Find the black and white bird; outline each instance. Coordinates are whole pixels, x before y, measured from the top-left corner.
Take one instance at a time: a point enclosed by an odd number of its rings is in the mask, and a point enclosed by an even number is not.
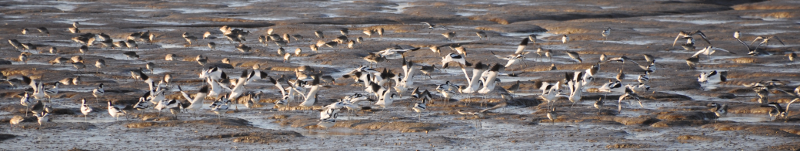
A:
[[[461,55],[453,53],[450,53],[444,57],[442,57],[442,68],[447,68],[450,62],[456,62],[460,66],[463,68],[465,66],[472,66],[472,64],[466,61],[466,59]]]
[[[316,76],[318,77],[315,77],[310,85],[311,87],[305,97],[305,100],[299,105],[305,107],[310,107],[316,102],[317,98],[317,94],[319,90],[322,86],[320,84],[320,77]]]
[[[733,54],[737,54],[735,53],[721,48],[710,46],[708,46],[696,52],[693,56],[697,56],[703,54],[707,56],[712,54],[716,52],[716,50],[724,51]]]
[[[621,109],[622,109],[621,101],[629,98],[633,98],[633,99],[637,100],[641,107],[643,107],[643,105],[639,97],[632,89],[634,89],[632,85],[626,85],[625,89],[625,93],[619,97],[618,104],[618,113],[621,113]]]
[[[227,98],[227,96],[223,95],[222,97],[214,102],[210,105],[211,111],[218,115],[218,121],[221,120],[221,116],[228,110],[229,106],[228,106],[230,102]]]
[[[418,113],[418,120],[421,120],[421,112],[423,112],[427,109],[427,105],[426,105],[430,99],[431,98],[426,97],[422,97],[422,101],[414,104],[414,106],[412,108],[414,111]],[[428,91],[426,90],[425,90],[426,92]]]
[[[92,90],[92,94],[95,98],[97,103],[98,99],[98,98],[103,97],[105,92],[104,89],[104,84],[102,83],[98,85],[98,87]]]
[[[108,104],[107,110],[110,115],[118,120],[119,116],[124,115],[126,114],[120,109],[120,108],[113,105],[111,101],[109,101]]]
[[[710,82],[714,83],[723,82],[727,81],[727,71],[719,71],[713,70],[715,71],[707,72],[702,72],[698,77],[698,82],[702,83],[706,83]]]
[[[414,79],[416,69],[414,69],[414,65],[413,61],[408,61],[407,62],[405,58],[403,58],[402,67],[403,71],[402,75],[395,76],[395,87],[394,87],[397,92],[402,95],[404,93],[410,88],[413,87],[414,83]]]
[[[769,102],[771,103],[763,104],[762,103],[761,107],[769,107],[773,108],[769,113],[770,117],[774,117],[776,121],[779,118],[783,117],[784,118],[788,118],[787,109],[782,107],[779,103],[773,102]]]
[[[202,87],[200,89],[194,96],[195,97],[190,97],[187,93],[183,91],[179,84],[178,89],[181,93],[182,97],[188,101],[190,105],[185,109],[191,110],[195,112],[199,111],[202,107],[204,99],[207,95],[209,91],[208,85],[205,85]]]
[[[34,100],[30,98],[27,92],[25,92],[25,93],[20,100],[20,104],[26,107],[26,111],[25,112],[27,117],[27,113],[28,113],[31,106],[34,105]]]
[[[320,112],[320,120],[318,124],[317,125],[323,128],[330,128],[334,126],[336,121],[336,119],[338,116],[339,109],[331,108],[327,108],[327,109]]]
[[[88,114],[92,112],[93,109],[86,103],[86,99],[85,98],[81,100],[81,105],[80,110],[83,115],[84,115],[85,119],[86,122],[87,118]]]
[[[460,89],[459,87],[459,92],[469,94],[477,92],[481,89],[482,80],[481,77],[483,74],[489,67],[482,63],[483,62],[479,62],[474,64],[474,66],[472,70],[472,77],[469,77],[469,75],[463,67],[462,69],[466,75],[468,85],[465,87],[462,85]]]
[[[678,39],[683,38],[693,37],[695,35],[700,35],[703,40],[706,41],[710,46],[711,44],[708,40],[705,34],[703,33],[699,30],[692,32],[680,31],[678,35],[675,39],[673,43],[673,47],[674,47]]]
[[[726,115],[727,113],[727,108],[728,108],[727,104],[711,103],[707,106],[714,107],[713,111],[716,115],[717,117],[721,117]]]
[[[37,117],[37,121],[40,127],[45,123],[50,121],[48,116],[49,114],[45,112],[40,113],[42,114],[33,114]]]
[[[483,94],[485,94],[493,91],[498,81],[497,77],[500,71],[503,67],[501,64],[494,64],[488,71],[484,72],[481,76],[481,82],[484,83],[482,88],[478,91],[478,93]]]

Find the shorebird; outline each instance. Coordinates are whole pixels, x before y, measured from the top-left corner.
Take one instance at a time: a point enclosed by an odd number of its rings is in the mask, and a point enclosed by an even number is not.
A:
[[[82,101],[81,105],[80,110],[83,115],[84,115],[85,119],[86,122],[87,118],[87,117],[90,112],[92,112],[93,109],[87,104],[86,105],[86,101],[85,98],[82,98],[81,103]]]
[[[480,39],[481,41],[482,39],[487,37],[486,33],[483,31],[480,31],[476,32],[477,35]]]
[[[34,100],[30,98],[27,92],[25,92],[24,97],[23,95],[20,101],[20,104],[26,107],[26,112],[25,110],[26,115],[26,117],[29,110],[30,110],[30,106],[34,104],[33,103]]]
[[[440,55],[441,51],[439,46],[435,45],[432,45],[429,47],[432,52],[437,53],[437,55]]]
[[[68,30],[70,33],[81,33],[79,29],[80,28],[74,27],[69,27]]]
[[[240,51],[241,52],[245,53],[249,52],[252,48],[242,43],[240,43],[237,47],[236,45],[236,49]]]
[[[621,101],[626,99],[629,98],[633,98],[637,100],[642,107],[644,106],[639,98],[639,96],[631,89],[633,89],[631,85],[626,85],[625,89],[625,93],[621,96],[619,97],[618,104],[618,113],[621,113],[621,109],[622,109],[621,105]]]
[[[461,54],[465,56],[467,56],[467,52],[465,48],[460,44],[453,44],[449,45],[449,48],[454,51],[455,51],[459,54]]]
[[[161,110],[165,109],[169,109],[172,114],[177,118],[177,112],[179,112],[179,110],[175,111],[173,110],[180,109],[181,105],[180,101],[178,101],[174,99],[164,99],[160,101],[159,102],[154,108],[154,109],[158,110],[158,114],[160,115]]]
[[[45,123],[49,121],[50,121],[48,116],[48,113],[44,112],[40,114],[33,114],[37,117],[37,121],[40,127]]]
[[[584,89],[580,79],[578,80],[571,80],[568,82],[569,90],[570,88],[570,93],[569,98],[568,96],[569,101],[573,102],[572,106],[574,106],[575,103],[580,102],[582,97],[582,93]]]
[[[570,39],[568,35],[563,35],[561,41],[562,39],[562,43],[566,43],[566,42],[570,41]]]
[[[481,77],[481,82],[484,83],[483,88],[477,91],[479,92],[477,93],[484,94],[491,92],[495,89],[495,87],[498,82],[497,75],[499,74],[499,70],[503,68],[504,67],[500,64],[494,64],[488,71],[484,72],[482,76]]]
[[[623,65],[622,69],[624,69],[625,62],[634,62],[633,60],[625,56],[621,56],[619,57],[610,58],[605,62],[621,62]]]
[[[432,79],[431,74],[435,69],[435,65],[425,66],[427,65],[422,65],[420,69],[421,73],[422,73],[429,76],[429,80],[431,77]]]
[[[423,97],[421,102],[415,103],[413,107],[412,108],[414,111],[418,113],[418,120],[421,120],[421,112],[424,112],[426,110],[427,106],[427,102],[431,100],[430,99],[429,97]],[[424,91],[427,92],[427,91],[428,90]]]
[[[152,74],[154,73],[155,63],[151,62],[147,62],[149,63],[146,63],[146,69],[151,71],[151,75]]]
[[[571,59],[579,63],[582,63],[582,59],[581,59],[579,54],[577,52],[571,51],[566,51],[566,52]]]
[[[379,86],[374,86],[373,85],[372,90],[378,94],[378,101],[374,104],[383,108],[387,108],[389,106],[393,103],[393,100],[392,100],[395,96],[396,95],[391,92],[391,88],[383,88]],[[370,83],[374,85],[376,84],[374,83]]]
[[[597,101],[592,105],[597,109],[602,109],[604,105],[603,98],[599,98],[601,99],[597,99],[599,100]]]
[[[761,45],[768,45],[768,43],[770,39],[774,39],[776,40],[783,45],[786,45],[776,36],[771,36],[767,37],[760,36],[756,37],[750,45],[752,46],[754,43],[755,42],[759,40],[763,40],[754,48],[754,51],[758,49]]]
[[[479,91],[481,87],[482,86],[478,84],[484,84],[478,82],[483,82],[483,79],[481,79],[482,74],[485,72],[488,67],[484,64],[480,62],[474,64],[474,66],[472,70],[473,73],[471,79],[464,68],[462,68],[466,76],[468,85],[466,86],[462,86],[457,90],[461,93],[465,93],[469,94],[470,93],[474,93]]]
[[[234,100],[239,100],[239,97],[243,96],[247,91],[244,85],[255,75],[255,72],[249,72],[246,70],[244,70],[241,75],[241,77],[237,81],[234,86],[230,91],[229,99]],[[233,105],[235,106],[235,110],[238,110],[238,105]],[[234,104],[238,104],[238,101],[234,103]]]
[[[355,43],[356,41],[359,45],[360,44],[365,41],[364,40],[362,37],[357,37],[359,38],[356,38]]]
[[[127,52],[123,52],[123,56],[124,55],[129,58],[134,59],[139,59],[139,55],[135,54],[137,53],[133,51],[125,51]]]
[[[24,62],[24,64],[27,64],[28,59],[28,55],[24,53],[23,53],[18,56],[20,57],[18,57],[21,62]]]
[[[455,31],[450,31],[452,32],[447,32],[442,34],[448,41],[452,41],[452,39],[456,37],[456,35]]]
[[[382,50],[375,53],[386,59],[399,59],[403,58],[404,55],[403,54],[409,51],[415,51],[420,49],[419,47],[405,48],[399,46],[396,46],[388,48]]]
[[[16,115],[12,117],[9,122],[10,122],[10,123],[12,127],[12,130],[15,126],[16,125],[17,125],[25,120],[22,116]]]
[[[737,54],[735,53],[721,48],[710,46],[708,46],[703,49],[695,53],[693,56],[695,56],[703,54],[707,56],[712,54],[716,52],[716,50],[724,51],[733,54]]]
[[[403,57],[402,63],[402,67],[403,71],[402,75],[405,77],[399,78],[401,76],[395,76],[398,78],[394,78],[395,80],[395,84],[396,86],[394,87],[398,93],[402,95],[406,90],[414,85],[413,77],[415,76],[414,71],[415,73],[414,65],[413,61],[406,61]]]
[[[343,29],[341,29],[340,32],[343,36],[347,36],[349,33],[349,29],[345,28]]]
[[[681,37],[686,38],[691,37],[695,35],[700,35],[702,39],[708,43],[710,46],[711,44],[708,40],[705,34],[703,33],[699,30],[698,30],[694,32],[692,32],[680,31],[678,35],[675,39],[673,43],[673,48],[676,43],[678,39],[683,38]]]
[[[106,63],[105,63],[104,59],[98,59],[95,64],[96,69],[97,67],[96,72],[99,72],[99,69],[106,67]]]
[[[188,42],[186,43],[190,43],[187,45],[192,45],[193,41],[196,41],[197,39],[197,37],[190,35],[186,32],[185,31],[182,35],[182,37]]]
[[[384,34],[384,28],[378,28],[376,32],[378,33],[378,35],[382,37]]]
[[[558,117],[558,115],[555,107],[552,107],[551,111],[547,112],[547,114],[546,114],[548,119],[551,120],[551,123],[554,124],[554,119],[555,121]]]
[[[317,93],[319,90],[321,86],[320,83],[320,77],[315,76],[315,77],[310,85],[311,87],[305,97],[305,100],[299,105],[305,107],[310,107],[316,102],[317,98]]]
[[[48,36],[50,36],[50,33],[46,27],[37,27],[37,29],[40,33],[45,34]]]
[[[605,41],[607,41],[609,35],[610,37],[611,28],[609,27],[606,28],[608,29],[603,30],[601,34],[602,34],[602,35],[605,39],[603,43],[605,43]]]
[[[21,49],[22,45],[22,43],[15,39],[9,39],[8,41],[10,45],[11,45],[16,49]]]
[[[524,63],[524,61],[525,55],[529,53],[529,52],[524,51],[526,44],[527,46],[528,40],[526,39],[522,39],[524,40],[520,43],[518,48],[515,54],[504,57],[498,55],[494,55],[498,58],[501,59],[508,60],[507,65],[506,63],[505,67],[509,67],[512,65],[517,63],[518,62],[522,62],[527,68],[527,64]],[[490,53],[494,54],[493,52]]]
[[[217,45],[213,42],[209,42],[208,44],[208,48],[209,46],[210,50],[214,51],[212,50],[215,50],[216,46]]]
[[[645,83],[649,82],[649,76],[648,78],[647,74],[641,74],[643,75],[639,75],[637,79],[638,82],[641,83]]]
[[[456,62],[460,66],[463,68],[465,66],[472,66],[472,64],[466,61],[464,57],[463,58],[460,54],[450,53],[444,57],[442,57],[442,68],[447,68],[450,62]]]
[[[371,67],[372,63],[375,63],[376,65],[376,67],[379,62],[382,62],[386,60],[386,58],[378,54],[373,53],[369,53],[369,55],[365,56],[363,59],[369,62],[369,66]]]
[[[314,31],[315,36],[319,39],[323,39],[324,37],[324,35],[322,31],[316,30],[318,31]]]
[[[790,52],[792,53],[786,54],[784,55],[787,56],[790,61],[794,61],[794,58],[797,58],[797,56],[794,52]]]
[[[366,29],[362,32],[369,37],[370,39],[371,37],[371,35],[374,34],[374,30],[368,29]]]
[[[318,124],[316,124],[320,127],[325,128],[329,128],[334,126],[338,115],[339,109],[329,108],[321,112],[320,113],[320,119]]]
[[[25,35],[30,31],[26,28],[22,28],[21,32],[24,36]]]
[[[453,95],[455,95],[456,91],[456,90],[460,87],[456,85],[451,83],[450,81],[446,81],[445,84],[439,84],[436,89],[437,91],[438,92],[442,94],[443,98],[442,98],[445,103],[448,103]]]
[[[118,117],[121,115],[125,115],[120,108],[117,107],[113,105],[111,101],[109,101],[108,104],[108,112],[110,115],[118,120]]]
[[[53,54],[57,54],[58,53],[58,49],[55,47],[51,47],[49,50],[50,53]]]
[[[486,116],[486,112],[500,108],[507,106],[507,103],[500,103],[490,108],[477,111],[468,111],[461,109],[456,112],[463,115],[472,115],[476,117],[477,118],[483,118]]]
[[[716,115],[717,117],[721,117],[727,114],[727,108],[728,108],[727,104],[711,103],[706,106],[713,107],[714,107],[713,111]]]
[[[564,97],[560,95],[560,94],[562,90],[560,88],[561,83],[559,82],[558,82],[554,84],[556,85],[543,84],[541,88],[539,88],[543,90],[543,92],[539,97],[549,103],[547,104],[552,107],[558,97]]]
[[[201,56],[203,55],[198,55],[195,59],[197,63],[201,65],[202,66],[203,66],[207,63],[208,59],[207,55],[206,57]]]
[[[204,99],[207,95],[209,91],[209,89],[207,85],[203,86],[195,95],[193,98],[191,97],[183,91],[179,84],[178,89],[182,95],[190,104],[187,108],[188,109],[194,111],[195,113],[198,111],[202,108],[202,103]]]
[[[227,98],[227,96],[223,95],[221,98],[213,102],[210,107],[213,112],[218,115],[218,122],[221,122],[221,115],[225,114],[227,111],[229,107],[228,105],[230,102]]]
[[[98,85],[98,87],[92,90],[92,94],[95,98],[96,99],[96,103],[98,102],[98,98],[103,96],[105,91],[104,90],[104,86],[103,86],[104,84],[102,83]]]
[[[210,31],[206,31],[203,35],[203,39],[205,39],[209,37],[210,35],[211,37],[211,35]]]
[[[773,108],[769,113],[769,114],[771,118],[774,117],[775,119],[776,120],[781,117],[785,118],[784,119],[788,118],[787,109],[789,108],[783,108],[779,103],[773,102],[769,102],[771,103],[763,104],[762,103],[761,107],[769,107]],[[789,103],[787,106],[790,105]]]
[[[698,82],[702,83],[706,83],[709,81],[721,82],[725,82],[727,79],[727,71],[722,71],[718,72],[715,70],[707,73],[705,72],[700,73],[699,77],[698,78]]]
[[[689,69],[696,69],[696,67],[699,62],[699,55],[697,56],[693,56],[687,59],[686,60],[687,65],[691,68]]]

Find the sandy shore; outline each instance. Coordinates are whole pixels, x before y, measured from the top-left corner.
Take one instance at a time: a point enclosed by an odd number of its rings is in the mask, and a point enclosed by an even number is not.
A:
[[[0,83],[0,138],[1,150],[263,150],[267,149],[296,150],[590,150],[618,149],[641,150],[800,150],[798,108],[792,106],[787,119],[772,120],[768,113],[772,108],[759,107],[756,94],[743,84],[775,79],[786,81],[776,88],[792,92],[800,83],[800,65],[783,56],[800,49],[800,2],[787,0],[767,1],[620,1],[467,1],[439,2],[392,0],[382,1],[316,1],[278,2],[258,0],[246,1],[74,1],[10,1],[0,4],[0,58],[11,63],[0,65],[3,75],[13,79],[29,76],[49,84],[68,78],[80,77],[82,81],[79,85],[61,85],[59,93],[52,98],[54,111],[49,122],[39,126],[31,115],[13,129],[9,122],[13,116],[25,116],[25,107],[19,104],[20,97],[31,88]],[[410,107],[418,101],[410,97],[408,92],[398,96],[389,108],[342,112],[335,126],[327,129],[316,126],[320,108],[353,93],[364,93],[364,87],[342,76],[354,68],[368,63],[361,58],[371,53],[396,45],[424,47],[418,51],[406,53],[406,58],[420,65],[441,65],[440,58],[451,51],[446,45],[459,43],[468,50],[467,61],[506,64],[493,55],[513,54],[520,40],[532,34],[537,35],[537,41],[528,45],[525,65],[515,65],[504,69],[499,77],[501,87],[508,87],[519,80],[521,84],[511,101],[503,101],[498,94],[472,96],[460,95],[446,102],[434,91],[435,101],[419,118]],[[196,75],[204,68],[193,60],[198,55],[208,56],[210,66],[230,66],[222,69],[233,77],[257,64],[272,77],[296,77],[292,69],[305,65],[338,79],[319,91],[319,101],[311,108],[273,107],[281,92],[264,80],[247,85],[247,90],[265,92],[254,108],[239,106],[218,119],[214,113],[207,110],[211,102],[206,99],[203,112],[180,114],[177,118],[168,113],[159,114],[154,110],[130,112],[127,118],[113,119],[106,110],[106,100],[121,106],[134,104],[147,88],[145,82],[130,80],[130,71],[145,67],[149,61],[157,65],[151,77],[158,79],[169,73],[174,79],[166,98],[180,98],[175,84],[193,94],[205,83]],[[555,81],[563,79],[565,72],[582,71],[597,63],[601,54],[611,57],[626,56],[639,63],[645,62],[643,54],[655,56],[657,70],[650,75],[651,91],[640,94],[644,104],[622,101],[622,113],[617,112],[617,99],[623,93],[597,93],[596,89],[622,70],[628,75],[622,84],[635,84],[637,76],[645,72],[635,64],[611,62],[600,64],[600,71],[576,105],[565,99],[550,104],[538,98],[541,91],[534,89],[534,80]],[[79,52],[80,45],[69,39],[78,35],[67,31],[73,22],[80,22],[81,33],[109,34],[117,42],[131,33],[149,31],[157,36],[152,43],[137,41],[139,48],[106,48],[97,43],[84,55]],[[696,53],[671,44],[678,32],[701,30],[713,45],[736,54],[719,51],[709,56],[702,55],[697,69],[691,69],[684,60]],[[432,91],[446,80],[461,85],[467,84],[460,69],[451,67],[435,71],[431,77],[416,75],[416,86]],[[258,42],[258,36],[265,35],[269,28],[278,34],[301,35],[302,39],[291,41],[285,48],[289,53],[300,47],[304,52],[285,63],[278,53],[276,44],[265,45]],[[328,41],[340,35],[340,29],[349,29],[349,39],[361,37],[365,40],[351,49],[340,46],[312,51],[308,47],[319,40]],[[240,53],[217,29],[224,25],[251,32],[243,43],[253,48],[252,52]],[[732,36],[735,31],[742,31],[741,39],[748,44],[758,36],[778,36],[783,44],[771,39],[769,45],[759,47],[772,55],[753,56]],[[727,82],[697,83],[700,72],[728,71]],[[68,58],[81,55],[88,67],[82,70],[49,62],[59,57]],[[503,102],[509,105],[489,112],[485,117],[462,116],[457,110],[482,110]],[[180,36],[185,32],[198,37],[208,30],[213,36],[190,45]],[[79,110],[80,98],[87,98],[95,110],[85,120]],[[718,118],[707,105],[721,102],[729,106],[728,114]],[[400,59],[379,63],[378,68],[402,72]],[[10,38],[37,46],[34,50],[15,49],[7,42]],[[785,104],[795,98],[775,91],[768,100]],[[96,100],[90,92],[101,82],[106,86],[106,96]],[[558,106],[559,118],[551,122],[546,116],[549,105]],[[541,58],[533,52],[539,47],[553,51],[553,59]],[[361,32],[381,28],[387,30],[383,36],[368,36]],[[571,60],[566,51],[578,52],[583,61],[579,63]],[[99,59],[104,59],[109,66],[98,70],[93,65]],[[697,50],[710,45],[695,35]],[[442,55],[430,52],[430,45],[442,45]],[[605,106],[598,110],[592,106],[599,98],[605,98]],[[31,53],[26,65],[17,58],[23,52]],[[133,51],[140,55],[139,59],[128,58],[121,53]],[[447,27],[431,29],[419,22],[428,22]],[[449,41],[440,34],[451,31],[458,33]],[[607,28],[613,29],[607,40],[600,33]],[[39,33],[37,27],[48,27],[50,35]],[[315,38],[314,30],[324,31],[325,38]],[[208,42],[218,43],[215,51],[205,46]],[[561,36],[567,34],[572,41],[561,43]],[[475,36],[478,31],[486,32],[488,39]],[[164,59],[167,54],[177,55],[173,62]],[[232,60],[229,65],[220,62],[224,57]],[[51,47],[57,47],[58,53],[49,53]],[[22,28],[30,30],[28,34],[21,34]]]

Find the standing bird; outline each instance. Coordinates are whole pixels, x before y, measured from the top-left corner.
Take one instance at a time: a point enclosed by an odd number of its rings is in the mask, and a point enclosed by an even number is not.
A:
[[[794,61],[794,58],[797,58],[797,55],[793,52],[790,53],[785,55],[786,56],[787,56],[790,61]]]
[[[323,39],[324,37],[324,35],[322,31],[317,30],[317,31],[314,32],[315,36],[319,39]]]
[[[125,115],[120,108],[117,107],[113,105],[111,101],[109,101],[108,104],[108,112],[110,115],[118,120],[118,117],[121,115]]]
[[[368,29],[366,29],[362,32],[369,37],[370,39],[371,37],[371,35],[374,34],[374,30]]]
[[[551,123],[554,124],[554,120],[556,120],[558,115],[555,107],[554,107],[550,110],[552,111],[547,112],[547,116],[550,121],[551,119]]]
[[[427,107],[427,102],[431,99],[428,97],[422,97],[422,102],[415,103],[413,107],[412,108],[414,111],[418,113],[418,120],[421,120],[421,112],[425,111]],[[427,90],[426,89],[423,93],[427,92]]]
[[[634,87],[630,85],[626,85],[625,92],[622,96],[619,97],[618,104],[618,113],[621,113],[621,109],[622,109],[621,105],[621,101],[626,99],[627,98],[633,98],[637,100],[642,108],[643,106],[643,105],[637,94],[632,90],[633,88]]]
[[[452,41],[452,39],[456,37],[456,33],[453,31],[449,32],[447,32],[442,34],[448,41]]]
[[[602,35],[605,39],[603,43],[605,43],[605,41],[607,41],[609,35],[610,37],[611,28],[609,27],[606,28],[608,29],[603,30],[602,34],[601,32]]]
[[[150,70],[151,72],[152,75],[154,73],[155,63],[151,62],[148,62],[146,65],[146,69]]]
[[[566,43],[566,42],[570,41],[570,39],[568,35],[563,35],[561,41],[562,39],[562,43]]]
[[[98,87],[92,90],[92,94],[95,98],[96,99],[96,103],[100,101],[97,101],[100,99],[97,99],[103,96],[105,91],[104,90],[104,84],[102,83],[98,85]]]
[[[440,55],[441,51],[439,46],[435,45],[432,45],[428,48],[430,48],[432,52],[437,53],[437,55]]]
[[[87,100],[83,99],[82,98],[81,103],[82,101],[80,110],[83,115],[84,115],[85,119],[86,122],[87,119],[87,115],[91,112],[92,112],[93,109],[87,104],[86,105],[86,101]]]
[[[727,108],[728,108],[727,104],[711,103],[707,106],[714,107],[713,111],[716,115],[717,117],[721,117],[727,114]]]
[[[197,37],[190,35],[186,32],[185,31],[182,35],[182,36],[189,44],[187,45],[191,46],[194,40],[195,42],[197,39]]]
[[[221,115],[225,114],[227,111],[229,107],[230,106],[228,106],[230,102],[227,98],[227,96],[223,95],[221,98],[212,103],[210,107],[213,112],[218,115],[218,121],[222,120],[221,119]]]
[[[761,107],[768,107],[773,108],[769,113],[770,117],[775,117],[775,121],[776,120],[781,117],[788,118],[787,112],[786,108],[780,107],[782,106],[778,103],[774,102],[771,102],[767,104],[762,104]],[[789,103],[788,105],[790,105]]]
[[[23,53],[19,55],[19,60],[22,62],[24,62],[24,64],[27,64],[28,59],[28,55],[25,53]]]
[[[84,45],[83,45],[79,48],[79,52],[80,51],[82,55],[85,55],[86,52],[88,52],[88,46]]]
[[[26,111],[25,112],[27,117],[28,112],[30,109],[31,105],[33,105],[33,101],[35,100],[31,99],[30,98],[27,92],[25,92],[24,96],[21,98],[20,103],[22,105],[26,107]]]
[[[566,52],[570,58],[579,63],[582,63],[582,59],[581,59],[579,54],[576,52],[572,51],[568,51]]]
[[[206,31],[203,35],[203,39],[205,39],[209,37],[210,35],[211,37],[211,35],[210,31]]]
[[[96,72],[99,72],[99,69],[106,67],[106,64],[104,59],[98,59],[95,64],[96,69],[97,67]]]
[[[38,27],[37,29],[40,33],[45,34],[46,34],[49,38],[50,34],[47,28],[43,27]]]
[[[215,50],[216,46],[217,45],[213,42],[209,42],[208,44],[208,48],[209,46],[210,50],[214,51],[212,50]]]

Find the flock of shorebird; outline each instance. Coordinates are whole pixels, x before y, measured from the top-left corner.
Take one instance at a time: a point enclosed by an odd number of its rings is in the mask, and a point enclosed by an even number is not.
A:
[[[363,58],[369,65],[356,68],[342,77],[354,79],[354,84],[365,86],[363,91],[357,90],[334,103],[322,107],[318,126],[326,128],[333,126],[341,110],[353,111],[368,107],[385,108],[391,106],[396,95],[409,95],[418,100],[410,109],[418,113],[418,120],[431,102],[435,91],[446,104],[453,97],[499,97],[507,101],[513,100],[513,92],[520,90],[520,80],[507,89],[497,86],[501,82],[497,76],[512,76],[501,72],[506,68],[521,64],[527,67],[525,60],[529,53],[526,49],[531,41],[535,47],[537,41],[536,34],[522,39],[513,54],[495,56],[508,62],[496,63],[470,62],[467,58],[468,50],[461,44],[444,45],[455,51],[441,57],[441,68],[460,66],[467,82],[459,85],[449,81],[437,85],[434,90],[430,91],[415,85],[417,70],[432,79],[431,74],[437,70],[436,65],[421,65],[406,57],[405,52],[420,50],[422,46],[394,46],[372,53]],[[214,66],[204,68],[198,77],[206,81],[193,96],[180,86],[169,86],[173,75],[165,74],[162,79],[151,78],[156,64],[149,62],[145,66],[151,75],[146,74],[142,68],[130,72],[132,79],[146,83],[149,88],[136,104],[129,107],[143,112],[152,108],[159,111],[167,109],[176,116],[187,109],[196,113],[203,110],[203,100],[214,100],[209,107],[220,118],[232,106],[238,108],[237,104],[245,104],[248,108],[259,102],[263,90],[248,90],[247,84],[261,80],[268,81],[278,89],[280,96],[274,103],[276,107],[293,106],[291,102],[297,101],[299,107],[310,107],[316,105],[318,92],[335,79],[306,65],[295,69],[295,77],[276,76],[271,77],[256,64],[252,70],[243,70],[238,78],[230,78],[221,68]],[[616,78],[597,87],[598,92],[621,94],[616,104],[619,113],[623,109],[622,100],[635,99],[641,107],[645,107],[638,95],[650,91],[649,75],[656,71],[655,56],[643,55],[647,63],[641,64],[626,56],[609,57],[602,53],[598,62],[583,71],[566,72],[563,80],[546,82],[536,81],[534,91],[541,91],[540,98],[547,103],[547,117],[553,122],[557,117],[556,101],[565,98],[574,104],[581,101],[582,96],[600,70],[600,64],[633,62],[645,72],[638,76],[635,83],[623,84],[626,74],[620,69]],[[81,78],[68,78],[55,82],[46,82],[25,76],[19,79],[3,77],[14,86],[31,87],[33,91],[23,93],[20,102],[26,109],[26,117],[29,110],[37,117],[40,126],[52,112],[50,99],[59,92],[59,85],[80,84]],[[149,31],[132,33],[117,43],[107,34],[80,33],[79,23],[75,22],[68,30],[78,35],[71,40],[81,45],[79,50],[81,54],[88,52],[98,42],[107,48],[138,48],[137,41],[152,44],[157,36]],[[686,60],[688,66],[695,68],[699,62],[699,55],[710,55],[718,51],[733,52],[712,46],[705,34],[698,30],[694,32],[681,31],[675,39],[673,46],[681,39],[686,40],[682,48],[697,52]],[[770,90],[782,90],[775,88],[782,81],[767,81],[747,85],[757,93],[763,106],[775,108],[769,115],[777,117],[786,117],[789,105],[800,98],[800,88],[789,94],[798,97],[784,107],[777,103],[767,101]],[[259,43],[267,46],[272,43],[279,47],[278,53],[286,63],[303,52],[298,47],[293,54],[283,50],[292,41],[300,41],[304,39],[301,35],[276,34],[270,29],[258,38]],[[308,47],[315,53],[324,47],[335,48],[338,44],[350,49],[363,41],[362,36],[351,40],[349,30],[343,29],[331,41],[325,41],[324,31],[313,31],[318,41]],[[246,38],[251,32],[224,26],[219,29],[230,44],[237,43],[235,49],[242,52],[250,52],[252,47],[245,45]],[[758,49],[773,39],[784,44],[777,36],[758,37],[748,44],[740,40],[740,34],[737,30],[733,37],[746,47],[750,55],[768,54]],[[701,72],[697,82],[725,81],[726,71]],[[81,56],[75,56],[69,59],[60,56],[49,63],[62,64],[70,63],[77,69],[84,70],[86,66]],[[396,59],[402,60],[402,72],[396,73],[386,67],[382,70],[372,68],[372,64],[378,65],[382,62]],[[109,115],[115,118],[131,114],[127,108],[116,106],[109,100],[106,107]],[[501,103],[490,108],[478,111],[458,110],[460,114],[482,117],[488,111],[505,107],[506,103]],[[9,43],[17,49],[37,50],[36,45],[9,38]],[[81,99],[80,112],[86,116],[95,110],[88,105],[86,99]],[[726,113],[727,104],[709,104],[720,117]],[[370,37],[376,34],[382,37],[385,33],[383,28],[363,30],[364,35]],[[552,63],[553,51],[539,48],[534,52],[540,57],[548,57]],[[184,32],[182,36],[190,47],[201,39]],[[96,98],[103,98],[105,85],[99,84],[91,93]],[[701,38],[709,45],[699,51],[695,49],[695,35]],[[583,63],[579,53],[572,51],[564,51],[576,63]],[[33,53],[23,52],[18,58],[26,64]],[[208,61],[208,57],[198,55],[194,60],[204,66]],[[441,35],[450,40],[456,37],[456,32],[448,30]],[[95,64],[97,71],[107,66],[103,59],[98,59]],[[132,59],[140,59],[135,51],[125,51],[124,55]],[[436,55],[441,55],[441,46],[423,46],[429,48]],[[426,22],[421,22],[432,30],[446,27]],[[606,42],[611,33],[611,27],[600,32]],[[183,100],[165,98],[170,93],[180,93]],[[600,109],[604,107],[604,97],[594,103],[594,107]],[[12,125],[18,124],[24,118],[17,116],[11,120]],[[475,33],[482,40],[488,36],[483,30]],[[38,31],[49,36],[47,28],[39,26]],[[214,36],[211,32],[204,32],[202,40]],[[208,47],[212,50],[217,49],[217,43],[209,42]],[[563,34],[561,43],[568,43],[570,38]],[[167,54],[165,60],[174,60],[175,54]],[[57,47],[50,47],[50,53],[58,53]],[[27,29],[23,29],[21,34],[33,34]],[[788,55],[792,60],[796,55],[792,54]],[[550,70],[557,70],[553,64]],[[177,92],[169,90],[177,87]],[[231,61],[226,58],[222,63]]]

